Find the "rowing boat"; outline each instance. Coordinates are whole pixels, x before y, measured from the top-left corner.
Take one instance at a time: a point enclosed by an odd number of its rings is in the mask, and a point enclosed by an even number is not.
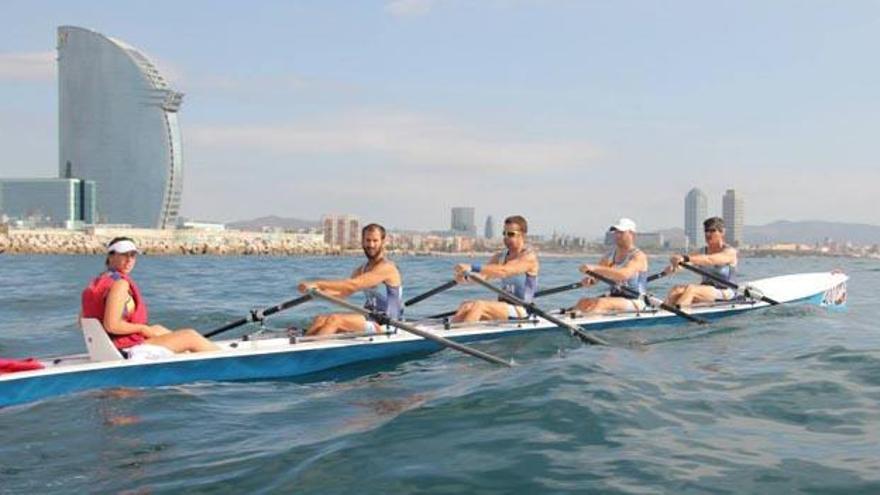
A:
[[[415,335],[390,329],[377,335],[350,335],[327,339],[292,337],[254,338],[250,336],[217,342],[222,351],[178,354],[150,361],[127,360],[113,347],[98,320],[82,320],[88,353],[38,360],[46,368],[0,375],[0,407],[30,402],[55,396],[88,390],[121,387],[152,387],[204,381],[271,379],[300,376],[361,362],[436,351],[442,347],[437,343]],[[843,306],[846,301],[846,275],[838,272],[821,272],[779,276],[757,280],[742,285],[767,295],[784,304],[813,304],[823,306]],[[524,320],[493,322],[456,326],[444,321],[428,320],[412,322],[421,329],[460,343],[474,342],[510,336],[558,331],[560,326],[542,318],[533,317]],[[602,315],[561,314],[566,322],[586,330],[595,330],[686,322],[679,315],[663,310],[651,310]],[[768,307],[767,302],[746,298],[690,308],[690,314],[711,320]]]

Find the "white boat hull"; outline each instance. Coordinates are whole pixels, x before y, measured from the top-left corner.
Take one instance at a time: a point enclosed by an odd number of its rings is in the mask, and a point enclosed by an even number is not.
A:
[[[44,369],[0,375],[0,407],[86,390],[119,387],[149,387],[209,380],[251,380],[301,376],[358,362],[387,359],[412,354],[432,352],[441,349],[440,344],[401,331],[386,335],[302,342],[284,338],[274,338],[254,340],[229,340],[217,342],[223,350],[218,352],[177,354],[160,360],[145,362],[127,360],[91,361],[87,354],[43,360]],[[749,283],[780,303],[809,303],[827,306],[845,305],[847,276],[841,273],[811,273],[768,278]],[[465,343],[511,336],[561,330],[554,324],[539,317],[527,322],[493,322],[446,329],[442,322],[418,322],[419,327],[455,341]],[[686,322],[678,316],[662,311],[579,317],[571,315],[562,316],[567,321],[586,330],[595,330]],[[765,302],[731,302],[712,306],[691,308],[690,313],[712,320],[766,307]]]

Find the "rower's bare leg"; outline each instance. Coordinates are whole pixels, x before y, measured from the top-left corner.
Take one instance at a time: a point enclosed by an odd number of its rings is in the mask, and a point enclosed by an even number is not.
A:
[[[364,316],[352,313],[350,314],[332,314],[319,316],[306,335],[315,335],[322,336],[348,332],[363,332],[366,324],[366,320]],[[321,318],[320,326],[316,326],[318,322],[318,318]]]
[[[331,315],[323,314],[321,315],[317,315],[305,333],[305,335],[314,335],[317,331],[325,326],[327,319]]]
[[[221,349],[217,345],[210,341],[193,329],[182,329],[147,339],[146,343],[165,347],[176,353],[191,352],[216,351]]]
[[[472,301],[468,301],[462,304],[452,319],[453,322],[474,322],[484,320],[507,320],[508,316],[508,304],[503,302],[495,301],[476,300]]]
[[[598,298],[582,298],[575,304],[575,309],[584,313],[588,313],[593,312],[597,304]]]
[[[578,302],[577,309],[585,313],[601,314],[619,311],[633,311],[635,307],[632,300],[620,297],[601,297],[597,298],[588,298],[582,299]]]
[[[715,302],[716,290],[714,287],[706,285],[687,285],[679,299],[678,297],[677,303],[679,307],[689,307],[694,303],[711,302]]]
[[[687,285],[675,285],[668,293],[666,298],[665,303],[672,306],[676,305],[687,287]]]

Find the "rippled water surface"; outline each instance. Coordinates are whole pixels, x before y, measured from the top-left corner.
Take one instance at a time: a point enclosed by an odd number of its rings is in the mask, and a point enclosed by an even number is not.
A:
[[[584,347],[564,334],[510,338],[478,344],[479,349],[515,359],[519,366],[504,370],[450,351],[394,362],[372,363],[335,370],[301,380],[193,384],[163,388],[89,392],[0,409],[0,493],[208,492],[213,493],[516,493],[547,492],[672,493],[880,493],[880,311],[874,301],[880,281],[880,262],[831,258],[747,259],[740,264],[743,278],[842,268],[851,276],[848,310],[832,311],[806,307],[780,307],[732,318],[701,328],[686,326],[604,331],[611,348]],[[142,257],[134,274],[150,303],[153,320],[172,326],[209,330],[248,311],[293,297],[296,282],[303,277],[345,277],[360,260],[355,258],[282,258]],[[85,352],[82,337],[74,325],[80,289],[103,263],[100,257],[35,257],[0,255],[0,357],[22,357]],[[399,258],[408,297],[448,280],[454,259]],[[544,287],[574,281],[578,259],[544,259],[541,280]],[[456,288],[419,304],[411,312],[423,314],[450,309],[462,298],[482,294],[477,288]],[[311,306],[278,315],[272,325],[300,324],[323,307]],[[570,292],[541,300],[548,307],[560,307],[578,296]],[[653,290],[663,292],[672,281],[666,280]]]

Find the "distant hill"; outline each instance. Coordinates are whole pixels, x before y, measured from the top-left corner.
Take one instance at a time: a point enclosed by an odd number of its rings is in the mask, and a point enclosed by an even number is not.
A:
[[[292,230],[312,228],[317,228],[321,226],[320,221],[316,221],[293,218],[286,218],[273,215],[249,220],[244,220],[226,223],[226,227],[232,229],[248,231],[262,231],[264,227],[277,228],[288,230]]]
[[[763,244],[775,242],[815,243],[822,242],[827,238],[837,242],[851,242],[858,245],[880,244],[880,226],[866,224],[819,221],[778,221],[762,226],[745,226],[744,231],[744,241],[748,244]]]
[[[865,245],[880,244],[880,226],[867,224],[819,221],[788,221],[782,220],[759,226],[744,225],[744,243],[749,244],[794,243],[814,244],[823,242],[827,238],[837,242],[851,242],[858,245]],[[682,228],[660,229],[666,240],[683,239],[684,233]]]

